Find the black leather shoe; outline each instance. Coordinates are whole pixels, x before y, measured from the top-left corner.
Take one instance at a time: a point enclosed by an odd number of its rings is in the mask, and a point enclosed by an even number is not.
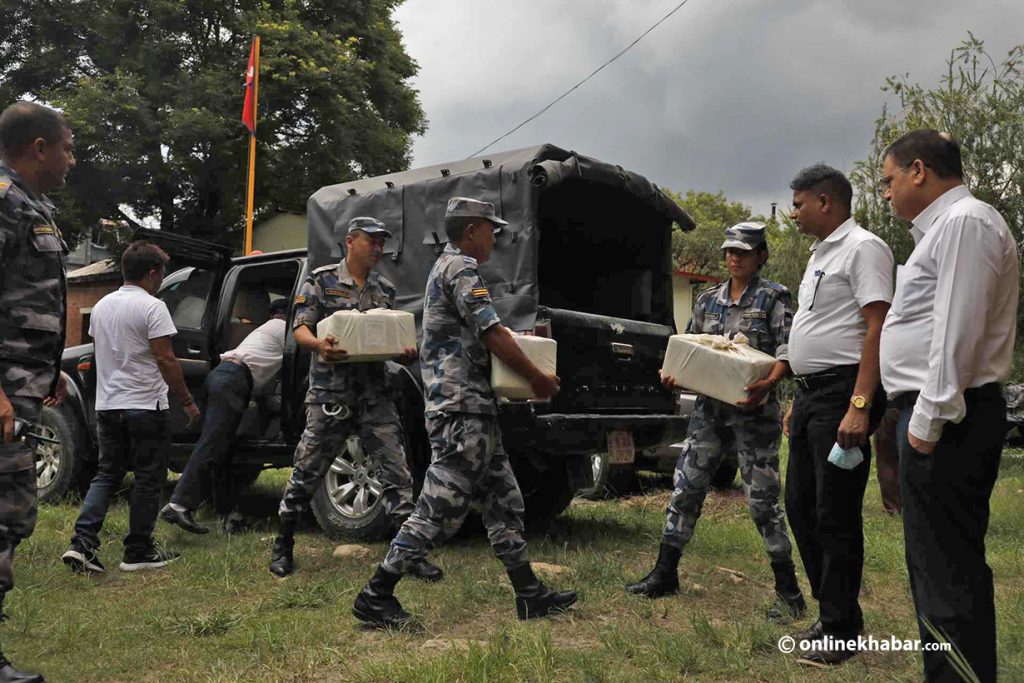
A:
[[[798,663],[807,663],[811,664],[833,666],[841,664],[858,654],[858,650],[833,647],[834,648],[815,648],[802,655],[797,659]]]
[[[0,652],[0,683],[44,683],[44,677],[40,674],[17,670],[4,655]]]
[[[776,600],[767,611],[766,618],[768,622],[781,622],[801,617],[806,614],[807,606],[797,581],[793,561],[772,561],[771,565],[775,579]]]
[[[408,571],[408,575],[421,580],[429,582],[437,582],[442,580],[444,576],[444,572],[441,568],[424,558],[412,565]]]
[[[417,628],[418,624],[415,618],[404,610],[399,602],[393,595],[394,587],[401,578],[401,574],[396,574],[385,570],[382,566],[378,566],[377,570],[366,586],[360,591],[353,605],[352,614],[361,622],[375,628],[386,629],[402,629]]]
[[[517,617],[522,620],[544,617],[563,612],[576,602],[578,597],[575,591],[554,591],[543,584],[535,575],[529,562],[507,572],[514,589]]]
[[[271,562],[269,566],[269,571],[276,576],[280,578],[286,577],[292,574],[294,570],[293,559],[293,555],[294,537],[279,535],[275,539],[272,551]]]
[[[630,593],[651,598],[657,598],[676,593],[679,589],[678,572],[678,565],[682,550],[663,543],[659,546],[659,554],[655,566],[650,573],[636,583],[627,584],[624,589]]]
[[[824,635],[824,631],[822,623],[819,619],[807,629],[796,633],[791,634],[791,638],[798,643],[802,640],[816,640],[821,639]]]
[[[175,525],[191,533],[198,534],[205,534],[209,532],[208,528],[202,526],[195,521],[192,510],[179,511],[168,504],[163,507],[159,514],[160,519]]]

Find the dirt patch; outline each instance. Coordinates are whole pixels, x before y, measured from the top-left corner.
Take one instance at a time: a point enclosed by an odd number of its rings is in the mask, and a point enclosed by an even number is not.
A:
[[[367,546],[352,544],[340,545],[336,547],[332,553],[333,557],[344,559],[365,559],[373,556],[373,550]]]

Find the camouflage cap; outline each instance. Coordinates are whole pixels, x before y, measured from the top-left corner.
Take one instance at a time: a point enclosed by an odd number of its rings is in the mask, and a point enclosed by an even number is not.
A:
[[[349,221],[347,233],[351,233],[358,230],[371,234],[384,233],[388,238],[392,237],[392,233],[386,229],[384,223],[372,217],[355,217]]]
[[[764,224],[753,222],[743,222],[730,227],[725,230],[725,240],[719,248],[723,250],[733,248],[749,251],[766,242],[766,229]]]
[[[445,217],[475,217],[487,219],[493,224],[495,234],[509,224],[497,216],[493,203],[485,202],[463,197],[453,197],[448,202]]]

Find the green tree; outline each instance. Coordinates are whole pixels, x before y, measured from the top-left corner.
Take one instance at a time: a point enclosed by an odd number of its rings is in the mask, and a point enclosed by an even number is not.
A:
[[[809,249],[814,239],[799,233],[794,222],[784,212],[780,212],[774,220],[767,221],[767,235],[770,257],[763,269],[763,277],[786,286],[791,291],[794,308],[796,305],[799,286],[810,255]]]
[[[685,233],[674,225],[672,239],[672,254],[677,269],[710,276],[727,277],[720,249],[725,229],[737,223],[750,219],[751,208],[739,202],[730,201],[723,192],[687,191],[684,196],[666,189],[666,194],[679,204],[696,222],[694,230]]]
[[[961,142],[964,155],[965,182],[974,195],[996,207],[1007,221],[1019,245],[1024,246],[1024,91],[1024,44],[1011,49],[1002,61],[996,62],[985,49],[983,42],[968,33],[968,38],[952,51],[939,87],[927,89],[911,81],[909,74],[889,77],[881,90],[893,93],[898,98],[899,108],[891,112],[886,106],[876,122],[870,157],[856,164],[851,179],[858,192],[856,215],[859,223],[877,233],[892,247],[898,263],[904,262],[914,247],[906,223],[894,217],[879,191],[883,153],[887,145],[908,131],[921,128],[930,128],[951,133]],[[1024,330],[1024,315],[1018,311],[1018,328]]]
[[[31,96],[64,109],[75,131],[77,166],[61,199],[62,223],[73,231],[91,227],[99,218],[118,217],[118,206],[127,205],[139,216],[155,216],[162,229],[237,244],[243,222],[249,134],[240,121],[250,41],[254,33],[261,34],[262,48],[255,197],[257,215],[284,209],[302,213],[308,196],[322,185],[408,168],[411,135],[425,131],[425,119],[414,90],[407,83],[419,68],[405,52],[391,15],[399,0],[74,0],[4,0],[4,35],[0,40],[0,103]]]

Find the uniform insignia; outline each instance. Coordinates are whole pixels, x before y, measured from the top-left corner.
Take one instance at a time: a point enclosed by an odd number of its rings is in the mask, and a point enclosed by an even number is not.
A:
[[[301,294],[297,296],[296,295],[294,302],[297,305],[301,305],[305,303],[306,301],[306,296]]]
[[[719,313],[711,312],[705,312],[704,317],[707,319],[716,320],[720,319],[721,315]]]
[[[347,296],[349,292],[345,289],[335,288],[326,288],[325,292],[327,296]]]
[[[53,226],[47,225],[42,225],[38,226],[33,226],[33,233],[37,235],[51,234],[55,234]]]
[[[477,260],[474,258],[466,256],[463,256],[464,265],[477,266]]]
[[[744,319],[767,319],[767,315],[766,311],[754,310],[743,312],[741,317]]]
[[[475,288],[471,290],[471,295],[477,298],[489,297],[489,291],[485,288]]]
[[[324,272],[331,271],[337,268],[337,264],[330,264],[319,267],[313,270],[311,274],[316,274]]]
[[[5,179],[6,180],[0,180],[0,198],[6,195],[6,193],[11,183]]]

